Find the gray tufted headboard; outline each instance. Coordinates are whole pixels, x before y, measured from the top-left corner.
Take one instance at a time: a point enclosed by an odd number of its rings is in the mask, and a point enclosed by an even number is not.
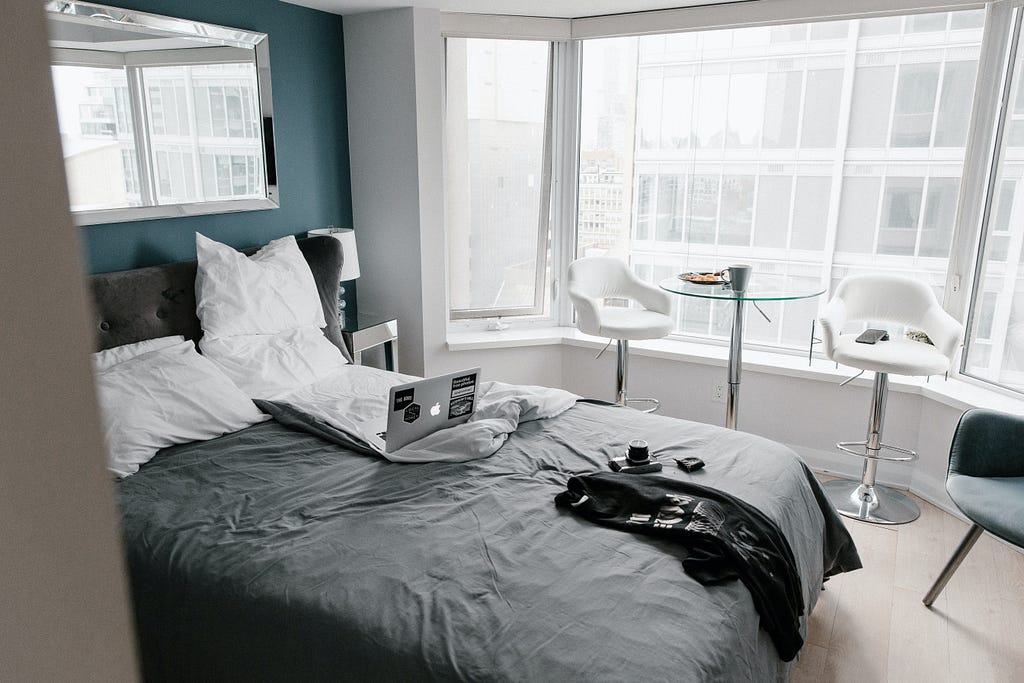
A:
[[[97,350],[154,338],[180,334],[196,342],[203,334],[196,313],[195,282],[197,262],[188,261],[118,272],[89,276],[96,320]],[[317,236],[296,241],[309,265],[316,282],[327,325],[324,334],[348,359],[349,355],[341,338],[337,309],[340,275],[343,259],[341,243],[331,237]],[[252,255],[256,248],[244,251]]]

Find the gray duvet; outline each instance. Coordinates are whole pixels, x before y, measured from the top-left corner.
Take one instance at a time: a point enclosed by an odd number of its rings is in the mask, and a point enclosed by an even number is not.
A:
[[[757,506],[780,526],[796,555],[808,612],[813,609],[824,575],[860,567],[854,544],[805,467],[789,449],[758,437],[620,408],[582,403],[554,418],[524,424],[492,458],[465,463],[400,464],[346,450],[319,437],[269,422],[211,441],[167,449],[118,487],[145,675],[149,680],[576,681],[785,681],[790,666],[780,661],[742,582],[705,587],[684,574],[680,561],[686,550],[669,542],[600,527],[555,507],[553,500],[573,474],[597,471],[632,438],[644,438],[667,464],[664,474],[719,488]],[[676,469],[669,456],[701,456],[708,466],[694,475]]]

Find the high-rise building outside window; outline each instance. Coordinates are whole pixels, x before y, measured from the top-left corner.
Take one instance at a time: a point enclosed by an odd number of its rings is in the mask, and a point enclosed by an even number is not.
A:
[[[905,17],[826,22],[584,41],[582,52],[582,83],[578,255],[612,253],[627,259],[639,275],[652,283],[687,270],[720,269],[732,263],[752,263],[758,272],[782,273],[829,287],[847,275],[869,271],[901,272],[927,281],[941,298],[947,269],[982,34],[982,10]],[[763,305],[772,323],[753,315],[748,318],[747,340],[769,346],[806,348],[819,301],[809,300]],[[724,339],[728,337],[729,303],[679,300],[676,333]],[[588,205],[611,186],[622,196],[622,206],[591,220]],[[615,178],[605,185],[594,178]]]

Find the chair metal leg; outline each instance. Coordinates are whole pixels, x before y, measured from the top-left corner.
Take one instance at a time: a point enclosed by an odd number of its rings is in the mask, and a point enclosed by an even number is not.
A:
[[[617,361],[616,384],[616,403],[623,406],[629,406],[648,413],[657,411],[661,402],[653,398],[627,398],[628,370],[628,340],[617,340]]]
[[[873,388],[868,430],[863,452],[855,452],[849,446],[862,444],[851,442],[842,442],[836,446],[844,451],[865,458],[861,480],[857,482],[841,479],[825,482],[823,488],[838,512],[842,515],[863,521],[882,524],[900,524],[910,522],[918,518],[921,512],[915,502],[903,493],[875,483],[878,460],[909,459],[904,457],[892,458],[879,455],[881,450],[894,448],[882,443],[881,439],[888,389],[888,373],[876,373]],[[906,449],[894,449],[902,452],[914,454]]]
[[[981,526],[974,524],[969,530],[924,598],[923,602],[925,606],[931,607],[950,579],[977,541],[983,531]]]

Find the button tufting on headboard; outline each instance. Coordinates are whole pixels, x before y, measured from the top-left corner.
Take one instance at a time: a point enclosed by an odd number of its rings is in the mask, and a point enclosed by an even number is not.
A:
[[[106,332],[110,330],[110,325],[108,322],[104,321],[102,322],[101,322],[99,326],[102,331]]]
[[[167,317],[167,313],[162,309],[158,309],[156,312],[156,317],[161,320],[166,318]]]

